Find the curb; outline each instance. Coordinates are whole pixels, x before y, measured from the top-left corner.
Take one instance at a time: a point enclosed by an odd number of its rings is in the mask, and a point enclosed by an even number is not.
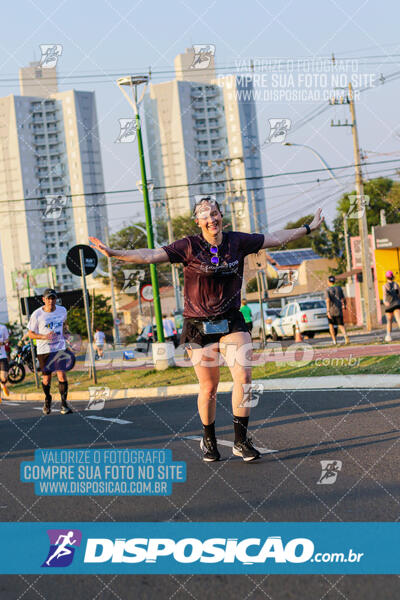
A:
[[[400,375],[343,375],[339,376],[307,377],[253,380],[254,384],[263,385],[266,391],[304,390],[337,389],[349,390],[354,389],[395,388],[400,388]],[[199,387],[197,383],[173,386],[162,386],[151,388],[137,388],[115,389],[110,390],[110,396],[109,400],[130,399],[137,397],[144,398],[183,396],[197,394]],[[43,401],[43,393],[36,392],[24,394],[12,393],[4,400],[15,401]],[[80,401],[89,400],[89,391],[73,391],[68,394],[68,401]],[[221,382],[218,387],[218,393],[232,392],[233,382]]]

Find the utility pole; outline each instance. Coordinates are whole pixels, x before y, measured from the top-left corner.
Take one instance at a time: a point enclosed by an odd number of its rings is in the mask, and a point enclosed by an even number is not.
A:
[[[237,231],[237,226],[235,206],[235,197],[236,191],[233,184],[233,180],[231,170],[231,164],[235,161],[243,162],[243,156],[239,156],[237,157],[230,157],[215,159],[208,161],[208,166],[212,167],[213,162],[218,165],[223,165],[225,169],[225,174],[227,186],[227,190],[226,199],[224,203],[225,208],[228,207],[230,212],[231,218],[232,229]]]
[[[346,256],[346,268],[348,272],[351,271],[351,260],[350,249],[348,229],[347,214],[343,212],[342,214],[343,218],[344,232],[344,236]],[[349,295],[350,290],[350,286],[352,283],[353,279],[350,274],[347,279],[347,294]]]
[[[118,321],[116,305],[115,290],[113,274],[112,269],[112,262],[110,257],[107,257],[107,262],[108,270],[110,281],[110,286],[112,306],[112,310],[114,327],[114,341],[115,345],[120,346],[120,338]],[[108,225],[106,225],[105,235],[106,237],[106,245],[109,246],[109,234]]]
[[[251,198],[252,209],[253,215],[254,229],[255,233],[259,233],[259,224],[257,210],[255,196],[255,191],[256,190],[253,189],[249,190]]]
[[[351,117],[351,123],[346,122],[341,125],[340,120],[337,125],[331,124],[333,126],[350,126],[352,130],[353,142],[353,148],[355,168],[355,178],[357,197],[357,206],[361,253],[363,278],[362,289],[362,293],[364,304],[365,319],[367,330],[370,331],[377,326],[377,316],[376,312],[374,282],[372,275],[370,256],[370,250],[366,212],[366,204],[364,194],[364,189],[361,165],[361,158],[359,144],[353,91],[351,83],[348,84],[349,95],[331,99],[330,104],[348,104],[350,109]]]
[[[177,313],[182,311],[180,286],[179,277],[178,267],[173,263],[171,264],[172,272],[172,277],[175,296],[176,309]],[[169,199],[167,193],[165,196],[165,203],[167,220],[167,224],[168,240],[169,244],[173,243],[174,239],[172,226],[172,222],[170,212]]]

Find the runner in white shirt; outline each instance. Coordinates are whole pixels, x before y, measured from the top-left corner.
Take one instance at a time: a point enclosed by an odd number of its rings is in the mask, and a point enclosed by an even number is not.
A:
[[[64,350],[66,346],[65,342],[67,310],[63,307],[56,304],[57,295],[54,289],[49,288],[44,291],[43,298],[44,306],[34,311],[31,316],[28,325],[28,332],[30,339],[37,339],[37,351],[39,363],[42,373],[42,385],[45,395],[45,399],[43,409],[43,413],[47,415],[51,413],[51,405],[52,397],[50,393],[52,372],[56,372],[59,384],[59,388],[61,399],[61,414],[69,414],[73,412],[67,403],[68,385],[66,374],[66,362]]]
[[[95,334],[94,333],[95,349],[99,358],[103,358],[104,354],[103,349],[104,349],[105,337],[105,332],[101,331],[99,327],[96,327]]]
[[[1,390],[5,396],[9,397],[9,391],[7,385],[8,370],[9,368],[8,359],[6,351],[5,346],[9,339],[9,333],[5,325],[0,325],[0,382]],[[0,401],[1,403],[1,396]]]

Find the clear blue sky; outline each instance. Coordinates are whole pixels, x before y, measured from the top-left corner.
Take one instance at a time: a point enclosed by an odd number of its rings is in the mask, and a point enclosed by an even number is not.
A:
[[[400,70],[400,43],[398,39],[399,8],[397,2],[332,0],[297,2],[265,1],[229,2],[222,0],[195,2],[191,0],[162,2],[125,0],[87,2],[34,0],[3,4],[2,9],[0,80],[0,94],[18,93],[17,83],[3,80],[17,77],[18,68],[40,57],[39,44],[55,43],[64,45],[59,64],[59,74],[71,76],[115,72],[138,73],[152,67],[153,71],[172,70],[175,55],[195,43],[212,43],[216,45],[216,66],[233,65],[252,57],[284,57],[298,59],[335,55],[337,60],[342,57],[364,58],[356,71],[377,76]],[[96,94],[106,190],[134,187],[139,176],[136,144],[114,144],[118,131],[118,118],[130,117],[130,108],[112,80],[100,82],[96,77],[75,81],[72,86],[78,89],[94,90]],[[364,93],[358,104],[360,144],[363,149],[384,154],[399,151],[399,80]],[[266,190],[268,217],[273,229],[314,209],[319,200],[330,221],[340,190],[334,182],[300,184],[300,176],[286,176],[266,181],[266,185],[295,184],[290,187]],[[350,128],[330,128],[330,120],[348,116],[347,108],[330,109],[288,137],[288,141],[311,145],[334,167],[354,162]],[[320,168],[318,160],[308,150],[283,147],[278,144],[265,144],[262,148],[263,174]],[[261,98],[257,103],[260,141],[266,140],[269,131],[268,118],[290,118],[293,128],[298,120],[315,108],[326,105],[323,101],[302,102],[276,101]],[[140,211],[140,204],[115,205],[110,214],[111,229],[115,229]],[[113,198],[113,202],[139,200],[139,193]],[[400,153],[392,156],[368,155],[370,160],[400,159]],[[343,180],[347,187],[351,185],[353,173],[347,170],[348,178]],[[387,165],[387,173],[395,172],[393,165]],[[69,89],[72,85],[64,82],[60,89]],[[302,179],[316,179],[314,175]]]

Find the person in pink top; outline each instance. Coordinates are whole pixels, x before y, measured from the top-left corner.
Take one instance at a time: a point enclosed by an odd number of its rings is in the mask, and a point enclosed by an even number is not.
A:
[[[394,275],[392,271],[387,271],[385,275],[386,279],[386,283],[383,286],[383,300],[385,308],[385,312],[387,321],[387,331],[385,339],[387,343],[392,341],[391,333],[392,329],[393,317],[395,318],[398,325],[400,328],[400,286],[394,280]]]

